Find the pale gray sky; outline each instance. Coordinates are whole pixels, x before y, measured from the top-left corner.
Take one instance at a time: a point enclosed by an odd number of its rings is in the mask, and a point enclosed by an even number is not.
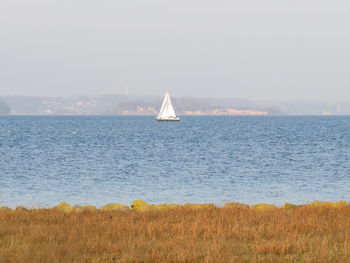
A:
[[[151,95],[162,95],[167,89],[175,96],[199,96],[236,97],[256,99],[273,99],[350,100],[350,1],[342,0],[172,0],[0,0],[0,96],[7,95],[59,96],[125,93],[128,88],[130,94]]]

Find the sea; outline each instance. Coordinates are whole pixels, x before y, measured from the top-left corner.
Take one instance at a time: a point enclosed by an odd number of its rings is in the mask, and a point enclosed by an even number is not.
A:
[[[326,201],[350,200],[350,116],[183,116],[180,122],[158,122],[151,116],[0,116],[0,206],[16,207],[21,205],[33,208],[52,207],[63,201],[75,205],[92,205],[99,206],[109,203],[120,203],[130,205],[132,201],[140,199],[152,203],[213,203],[220,205],[230,201],[241,202],[249,204],[266,203],[281,205],[285,202],[304,204],[317,200]]]

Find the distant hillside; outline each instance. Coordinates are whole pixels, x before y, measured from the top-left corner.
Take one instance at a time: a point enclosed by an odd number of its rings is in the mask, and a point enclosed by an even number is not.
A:
[[[35,97],[13,96],[4,98],[8,105],[10,105],[13,114],[55,115],[156,115],[162,103],[163,97],[139,96],[113,95],[106,95],[102,96],[87,96],[63,98],[49,97]],[[263,107],[247,101],[239,100],[233,100],[229,101],[216,99],[187,97],[173,97],[172,99],[176,112],[180,115],[255,115],[278,114],[284,113],[275,107]]]
[[[0,113],[5,114],[9,113],[14,114],[53,115],[157,115],[164,97],[144,96],[110,95],[103,95],[101,96],[84,96],[63,98],[59,97],[35,97],[13,96],[3,97],[3,101],[0,101]],[[320,102],[280,101],[257,101],[245,99],[221,98],[172,97],[173,104],[178,115],[280,115],[284,114],[293,115],[346,115],[350,114],[350,103]]]
[[[0,114],[8,114],[12,111],[11,110],[7,103],[1,99],[0,100]]]

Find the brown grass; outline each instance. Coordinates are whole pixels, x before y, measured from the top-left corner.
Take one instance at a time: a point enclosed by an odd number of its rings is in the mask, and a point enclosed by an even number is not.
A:
[[[202,262],[224,263],[229,262],[337,262],[350,262],[350,206],[338,208],[304,206],[289,210],[283,208],[261,211],[242,207],[226,208],[206,208],[202,209],[182,208],[160,211],[156,210],[140,211],[88,211],[67,213],[53,209],[6,211],[0,211],[0,262],[53,262],[126,262],[130,263],[177,262],[189,263]]]

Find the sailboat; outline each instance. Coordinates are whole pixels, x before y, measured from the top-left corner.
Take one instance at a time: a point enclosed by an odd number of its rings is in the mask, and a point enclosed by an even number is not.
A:
[[[169,92],[166,92],[160,111],[156,119],[156,120],[161,121],[180,121],[180,118],[176,116],[170,97]]]

